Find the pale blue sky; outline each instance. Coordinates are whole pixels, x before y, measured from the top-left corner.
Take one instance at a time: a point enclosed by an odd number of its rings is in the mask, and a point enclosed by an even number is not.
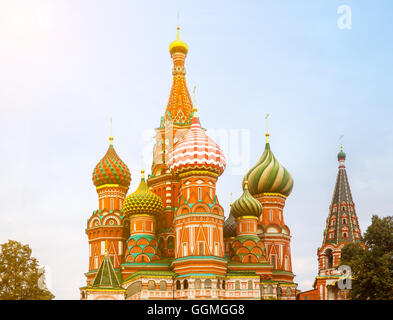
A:
[[[298,0],[244,1],[182,1],[0,0],[0,146],[3,151],[0,161],[0,209],[2,220],[0,227],[0,243],[13,239],[32,245],[33,253],[49,270],[53,293],[60,299],[77,299],[88,267],[88,244],[85,229],[87,219],[97,207],[97,197],[91,178],[93,168],[108,149],[109,118],[113,117],[115,148],[131,170],[133,180],[129,191],[135,190],[140,178],[141,156],[147,145],[145,138],[157,126],[166,106],[171,84],[171,61],[167,47],[175,37],[178,11],[180,12],[181,36],[190,46],[186,63],[187,79],[190,90],[197,84],[197,104],[202,124],[206,129],[249,130],[251,139],[250,166],[257,161],[264,150],[265,114],[270,112],[271,147],[276,157],[291,173],[295,182],[293,191],[287,202],[284,217],[292,232],[292,256],[294,273],[300,289],[310,289],[317,271],[316,251],[321,242],[337,172],[337,154],[341,134],[347,156],[347,170],[362,231],[369,225],[372,214],[392,215],[393,164],[393,104],[392,19],[393,3],[389,1]],[[228,215],[229,193],[240,196],[242,175],[232,175],[233,163],[229,161],[228,168],[219,180],[218,196]],[[352,8],[352,30],[342,30],[337,27],[337,8],[344,3]]]

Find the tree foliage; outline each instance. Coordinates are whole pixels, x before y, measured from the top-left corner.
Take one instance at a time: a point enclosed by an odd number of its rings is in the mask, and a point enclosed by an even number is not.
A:
[[[364,236],[364,242],[369,250],[365,250],[357,243],[352,243],[347,245],[342,249],[341,256],[341,264],[349,265],[351,267],[354,280],[352,283],[351,298],[354,299],[388,300],[393,300],[393,216],[380,218],[374,214],[371,225],[368,228]]]
[[[46,271],[40,270],[37,259],[31,256],[32,251],[28,245],[23,245],[17,241],[9,240],[8,243],[1,244],[0,261],[0,300],[50,300],[54,298],[54,295],[46,288],[44,275]]]

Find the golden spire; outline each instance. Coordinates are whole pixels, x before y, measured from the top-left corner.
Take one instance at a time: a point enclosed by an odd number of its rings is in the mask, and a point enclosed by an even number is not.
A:
[[[248,190],[248,180],[245,180],[244,185],[244,190]]]
[[[196,106],[196,85],[194,85],[193,92],[194,99],[193,104],[193,117],[197,117],[197,112],[198,110]]]
[[[232,192],[230,192],[230,207],[232,207],[232,196],[233,196]]]
[[[143,168],[141,171],[141,178],[144,179],[145,178],[144,174],[145,170]]]
[[[114,146],[113,145],[113,139],[114,139],[112,135],[112,116],[110,119],[110,138],[109,136],[110,145]]]
[[[266,143],[269,143],[269,137],[270,135],[268,131],[268,120],[269,114],[267,113],[265,117],[266,121],[266,134],[265,132],[266,139]]]

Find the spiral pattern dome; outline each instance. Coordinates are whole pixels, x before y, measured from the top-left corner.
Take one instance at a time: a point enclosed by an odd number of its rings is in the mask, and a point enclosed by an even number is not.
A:
[[[92,176],[93,184],[97,187],[107,184],[117,184],[124,187],[128,188],[130,184],[131,180],[131,175],[128,167],[120,158],[117,154],[112,143],[113,139],[111,136],[110,141],[110,145],[105,155],[96,166],[93,172]]]
[[[252,216],[259,217],[261,214],[263,209],[262,204],[251,195],[248,190],[248,184],[246,180],[244,188],[244,191],[240,198],[238,199],[232,204],[230,213],[234,218],[238,218],[244,216]]]
[[[264,152],[257,163],[245,176],[243,180],[243,188],[246,180],[248,183],[248,189],[251,195],[256,196],[254,195],[265,193],[278,193],[287,196],[291,193],[294,182],[289,172],[277,160],[270,149],[270,145],[267,141]]]
[[[173,173],[180,173],[189,170],[195,170],[195,169],[211,171],[221,175],[225,169],[226,161],[224,154],[220,148],[205,132],[200,125],[199,119],[194,114],[191,127],[184,136],[175,146],[170,154],[168,165],[170,169]]]
[[[230,214],[226,220],[224,222],[223,229],[224,237],[226,238],[231,237],[235,237],[236,235],[236,221],[232,214]]]
[[[161,198],[149,190],[142,172],[142,175],[140,183],[136,191],[131,194],[127,196],[123,203],[123,210],[126,215],[146,214],[155,215],[160,214],[163,210],[163,203]]]

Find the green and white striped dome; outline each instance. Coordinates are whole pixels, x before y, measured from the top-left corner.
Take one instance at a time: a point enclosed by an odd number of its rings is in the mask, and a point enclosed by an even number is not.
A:
[[[247,185],[247,180],[244,187],[244,191],[241,197],[238,199],[232,204],[230,214],[235,218],[237,218],[245,216],[253,216],[258,217],[261,215],[263,208],[261,203],[257,200],[249,193]]]
[[[266,193],[278,193],[287,196],[291,194],[294,182],[289,172],[277,160],[270,149],[270,145],[267,141],[264,152],[255,166],[248,171],[243,180],[243,189],[245,185],[245,181],[248,181],[248,189],[251,195],[255,196],[256,195]]]

